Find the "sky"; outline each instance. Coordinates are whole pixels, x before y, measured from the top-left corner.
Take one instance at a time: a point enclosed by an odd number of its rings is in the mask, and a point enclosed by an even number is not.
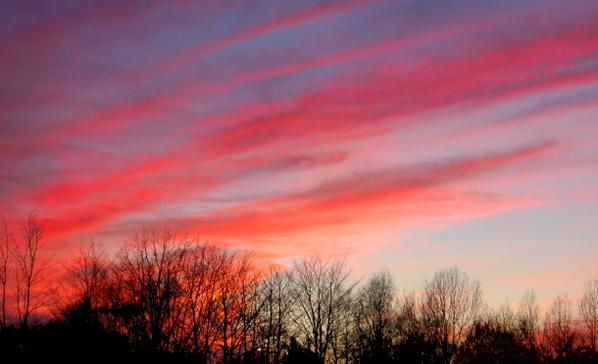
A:
[[[286,264],[306,254],[346,258],[357,279],[384,268],[392,272],[399,290],[416,289],[439,268],[456,266],[480,280],[488,303],[517,302],[526,289],[534,287],[542,304],[562,293],[578,297],[585,281],[598,275],[598,3],[594,0],[555,0],[233,1],[5,1],[0,4],[0,212],[12,226],[32,212],[46,220],[47,253],[61,259],[94,239],[113,252],[143,227],[167,228],[220,245],[250,250],[258,260]]]

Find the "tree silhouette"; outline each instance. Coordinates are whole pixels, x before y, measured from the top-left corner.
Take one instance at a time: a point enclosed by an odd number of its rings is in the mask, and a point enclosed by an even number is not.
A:
[[[392,343],[391,332],[394,319],[394,302],[395,298],[394,285],[392,278],[388,272],[383,272],[374,275],[358,293],[355,302],[355,317],[357,332],[361,354],[361,361],[366,362],[387,363],[391,362],[392,348]]]
[[[319,258],[309,258],[301,261],[295,265],[292,275],[293,288],[292,293],[296,308],[293,320],[295,328],[305,343],[306,348],[312,350],[324,363],[327,359],[329,350],[333,349],[334,339],[340,336],[349,306],[354,285],[348,282],[349,274],[344,261],[325,261]]]
[[[108,281],[110,270],[110,265],[106,257],[104,250],[96,242],[92,242],[85,248],[80,250],[77,256],[74,257],[70,263],[65,266],[66,274],[66,284],[70,294],[80,298],[81,300],[88,301],[92,307],[96,307],[101,304],[102,295],[106,288]]]
[[[462,363],[539,363],[538,359],[533,352],[530,352],[527,347],[517,339],[517,333],[512,322],[510,323],[506,322],[504,317],[500,312],[486,318],[482,318],[475,321],[463,343],[457,355],[457,362]]]
[[[258,269],[249,253],[202,243],[196,238],[180,237],[171,232],[144,229],[110,258],[95,242],[82,250],[64,265],[63,286],[50,317],[43,322],[32,320],[30,315],[46,303],[42,285],[49,263],[40,258],[44,226],[34,214],[21,225],[21,237],[15,242],[6,225],[0,232],[0,280],[3,287],[3,311],[0,329],[0,350],[11,355],[52,355],[62,359],[66,354],[79,360],[87,358],[160,360],[166,362],[273,364],[284,363],[419,363],[423,364],[478,363],[597,363],[596,338],[598,283],[594,280],[587,284],[578,305],[579,321],[573,316],[572,303],[565,295],[557,297],[546,313],[543,325],[539,323],[540,311],[534,291],[525,292],[515,313],[507,303],[494,310],[485,309],[479,282],[456,268],[440,270],[424,283],[422,291],[397,295],[391,275],[383,271],[357,285],[343,260],[326,260],[316,257],[296,261],[289,270],[279,266],[268,270]],[[15,272],[15,280],[9,279],[9,272]]]
[[[294,306],[294,302],[291,295],[291,281],[288,272],[283,271],[279,268],[271,267],[268,275],[263,279],[260,290],[263,304],[261,312],[261,346],[267,362],[276,364],[280,363],[282,359],[285,342],[290,330],[290,321]]]
[[[537,335],[539,332],[539,307],[536,301],[536,293],[532,290],[530,290],[525,293],[520,302],[519,309],[517,316],[518,321],[517,326],[520,341],[526,346],[529,351],[538,351]]]
[[[46,292],[40,292],[36,290],[41,284],[46,277],[49,264],[41,260],[40,251],[43,247],[42,239],[45,227],[44,223],[35,215],[31,214],[27,220],[21,225],[21,241],[14,247],[13,252],[15,264],[16,300],[16,312],[21,327],[25,329],[28,327],[31,313],[42,307],[46,296]]]
[[[480,286],[479,282],[471,279],[464,273],[455,268],[451,268],[436,272],[431,280],[424,283],[424,295],[421,305],[422,318],[428,340],[436,345],[438,361],[442,363],[451,363],[457,351],[459,343],[467,336],[469,328],[480,312],[482,301]]]
[[[133,242],[121,249],[115,266],[113,283],[118,294],[119,304],[125,311],[122,317],[128,335],[134,338],[140,349],[151,352],[163,352],[171,349],[172,339],[177,325],[176,316],[176,303],[182,292],[179,277],[182,270],[187,247],[184,243],[176,240],[174,235],[167,231],[161,232],[145,230],[135,236]]]
[[[587,332],[587,343],[592,352],[596,353],[598,349],[598,278],[586,283],[582,299],[579,305],[579,311]]]
[[[7,324],[7,292],[9,276],[9,269],[11,261],[11,248],[14,244],[13,239],[8,229],[7,223],[5,219],[2,219],[2,226],[0,226],[0,300],[0,329],[6,328]]]
[[[543,339],[544,341],[544,349],[549,357],[557,361],[564,361],[572,357],[576,346],[577,336],[576,332],[573,326],[571,307],[569,299],[565,296],[557,296],[546,314],[544,325]]]

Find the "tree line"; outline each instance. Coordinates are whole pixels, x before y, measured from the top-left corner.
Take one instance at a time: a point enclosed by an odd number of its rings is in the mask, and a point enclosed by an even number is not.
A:
[[[99,357],[135,357],[162,358],[169,362],[226,363],[577,363],[598,363],[598,278],[587,282],[575,316],[574,303],[565,296],[558,296],[542,316],[533,289],[526,293],[515,310],[506,304],[496,309],[489,309],[483,301],[480,283],[457,268],[440,269],[423,283],[421,291],[398,294],[390,273],[383,271],[362,282],[353,281],[346,262],[315,257],[298,260],[289,268],[273,266],[266,270],[256,267],[249,253],[203,243],[198,239],[181,238],[167,231],[144,229],[110,258],[98,244],[91,244],[67,262],[59,285],[48,289],[44,281],[52,264],[43,258],[45,224],[33,214],[13,233],[4,222],[0,236],[0,350],[5,353],[27,355],[81,355]],[[42,321],[36,313],[42,309],[52,316]]]

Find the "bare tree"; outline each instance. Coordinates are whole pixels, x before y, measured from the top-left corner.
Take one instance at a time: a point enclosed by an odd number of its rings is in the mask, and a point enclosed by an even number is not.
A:
[[[262,345],[267,362],[277,364],[282,361],[283,345],[287,338],[290,324],[290,320],[294,304],[291,294],[290,280],[288,272],[284,271],[277,267],[271,267],[269,275],[262,281],[262,286],[260,291],[262,296],[263,307],[261,311],[262,333]]]
[[[187,252],[187,245],[183,242],[177,240],[175,235],[167,231],[160,233],[150,230],[144,230],[136,235],[132,243],[124,247],[119,254],[117,264],[114,270],[114,282],[118,287],[118,294],[114,302],[122,311],[123,326],[126,330],[128,335],[141,345],[142,349],[154,352],[166,351],[171,349],[172,341],[177,324],[176,305],[181,293],[181,288],[179,280]]]
[[[42,240],[45,228],[45,224],[35,215],[31,214],[21,227],[22,241],[15,246],[13,253],[15,264],[16,288],[16,303],[17,317],[22,328],[27,328],[30,319],[31,313],[44,306],[47,292],[41,292],[37,290],[46,276],[46,272],[50,265],[40,259],[40,252],[43,247]]]
[[[258,319],[262,304],[258,291],[259,278],[246,254],[217,248],[213,246],[200,244],[196,241],[182,240],[169,233],[158,233],[146,230],[136,236],[133,243],[122,249],[114,268],[108,291],[114,292],[110,300],[120,332],[126,334],[139,349],[151,351],[170,351],[192,353],[208,361],[227,362],[236,360],[243,354],[257,351],[259,326]]]
[[[539,331],[539,307],[536,301],[536,293],[532,290],[528,290],[521,299],[518,312],[518,334],[523,344],[530,350],[536,350],[537,346],[537,335]]]
[[[187,331],[194,353],[202,353],[207,356],[211,355],[216,343],[217,333],[220,328],[219,321],[219,307],[218,294],[220,283],[225,273],[229,268],[229,262],[228,255],[224,252],[211,245],[196,245],[191,251],[190,259],[184,272],[182,285],[185,289],[183,305],[185,309],[185,321],[189,327]]]
[[[257,328],[255,324],[261,305],[257,293],[257,286],[258,280],[252,267],[248,255],[235,252],[223,252],[226,259],[225,269],[221,272],[221,279],[219,283],[218,296],[219,321],[218,342],[222,352],[222,362],[227,363],[237,358],[243,353],[248,353],[256,349],[254,337]]]
[[[544,343],[544,349],[548,355],[557,360],[562,360],[570,358],[576,345],[577,336],[573,324],[572,319],[571,304],[566,296],[557,296],[546,314],[544,325],[544,333],[543,337]]]
[[[421,312],[420,312],[416,292],[404,292],[397,300],[396,305],[397,316],[394,324],[393,347],[393,357],[401,362],[418,363],[433,363],[437,361],[436,357],[435,348],[429,337],[428,330],[429,327],[423,321]]]
[[[422,320],[430,340],[438,345],[439,360],[443,363],[451,363],[459,345],[467,334],[468,330],[480,311],[482,304],[482,296],[479,282],[470,278],[464,273],[455,268],[437,271],[431,281],[424,282],[424,294],[421,306]]]
[[[6,328],[7,324],[7,290],[11,253],[10,249],[13,244],[13,239],[9,231],[7,223],[5,219],[2,219],[2,229],[0,232],[0,311],[0,329]]]
[[[394,309],[393,305],[395,300],[394,284],[392,278],[388,272],[381,272],[372,277],[367,283],[359,292],[356,298],[355,303],[356,316],[355,318],[359,341],[362,351],[362,360],[374,362],[385,362],[389,361],[391,339],[390,335],[394,317]]]
[[[511,332],[515,331],[517,325],[516,324],[515,314],[511,308],[510,304],[508,302],[504,302],[494,313],[492,319],[496,322],[496,326],[500,327],[502,331],[503,330],[507,332]]]
[[[579,312],[588,333],[588,343],[593,352],[596,353],[598,346],[597,342],[598,340],[598,278],[586,283],[583,296],[579,305]]]
[[[65,268],[67,276],[67,282],[76,299],[89,302],[92,307],[96,307],[107,282],[109,270],[109,263],[101,246],[92,241],[86,248],[81,249],[76,257]]]
[[[324,363],[331,348],[335,336],[338,337],[342,331],[342,326],[344,314],[343,310],[349,307],[348,303],[351,299],[354,284],[349,284],[349,272],[343,260],[331,261],[324,261],[319,258],[312,258],[303,260],[295,264],[292,276],[293,287],[292,296],[295,302],[295,309],[294,324],[298,335],[303,339],[306,346],[311,349]]]
[[[210,245],[202,245],[195,243],[190,250],[181,279],[181,285],[185,288],[179,304],[183,307],[179,314],[178,322],[184,322],[184,328],[178,332],[175,347],[198,354],[201,353],[207,357],[211,354],[212,350],[215,345],[216,333],[218,329],[217,319],[218,311],[217,292],[219,282],[223,275],[223,271],[227,269],[226,262],[226,256],[218,249]]]
[[[420,324],[418,316],[417,303],[415,292],[409,292],[403,294],[396,302],[397,317],[394,324],[395,339],[402,340],[407,339],[420,331]]]
[[[255,358],[261,350],[259,339],[260,337],[260,314],[264,305],[260,291],[261,275],[252,267],[250,256],[243,254],[241,261],[241,269],[237,273],[238,281],[237,285],[239,293],[239,307],[238,318],[241,328],[240,327],[239,353],[245,355],[246,359]]]
[[[336,310],[336,326],[333,332],[330,343],[331,354],[329,359],[334,363],[349,362],[349,358],[354,350],[354,340],[353,340],[355,331],[354,318],[354,299],[350,294]]]

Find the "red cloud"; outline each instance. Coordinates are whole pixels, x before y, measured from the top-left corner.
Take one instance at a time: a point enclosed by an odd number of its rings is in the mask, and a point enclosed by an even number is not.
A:
[[[144,150],[130,154],[120,151],[102,156],[102,161],[113,168],[90,173],[71,171],[59,172],[19,194],[2,193],[6,205],[35,205],[53,216],[55,236],[100,230],[107,225],[169,205],[203,197],[207,194],[234,183],[241,185],[246,177],[264,175],[264,185],[268,186],[271,171],[300,172],[324,166],[350,165],[352,154],[365,139],[398,132],[410,117],[445,108],[469,105],[480,107],[510,98],[523,97],[564,87],[592,84],[598,79],[595,71],[570,67],[586,62],[598,47],[596,23],[580,22],[574,27],[496,43],[480,41],[468,32],[481,26],[476,22],[420,34],[372,41],[365,46],[323,52],[320,56],[278,64],[247,65],[232,77],[214,86],[193,80],[161,92],[97,108],[68,120],[48,133],[32,136],[33,143],[27,143],[29,134],[15,138],[9,133],[0,137],[10,143],[0,147],[3,162],[10,163],[44,153],[58,158],[75,152],[63,146],[73,139],[85,143],[86,136],[108,141],[126,129],[135,140],[135,131],[158,126],[154,119],[173,114],[173,109],[214,97],[225,97],[241,85],[259,89],[256,82],[296,75],[307,70],[360,61],[359,67],[331,73],[302,94],[279,97],[278,101],[248,102],[197,122],[190,116],[182,128],[167,131],[161,138],[178,138],[170,149],[157,157],[150,142],[142,146]],[[528,202],[453,190],[449,184],[512,165],[550,150],[554,144],[546,143],[506,152],[400,170],[366,171],[361,176],[337,180],[323,173],[318,179],[323,185],[303,193],[272,195],[267,199],[180,221],[181,225],[218,238],[244,237],[253,238],[329,229],[333,227],[354,228],[376,224],[392,224],[399,219],[450,214],[455,204],[463,204],[468,212],[493,211]],[[161,76],[185,67],[204,56],[279,29],[300,25],[320,17],[355,9],[367,3],[359,1],[324,6],[262,24],[191,49],[151,69]],[[408,70],[390,57],[405,51],[429,47],[439,41],[452,42],[454,49],[441,58],[427,52],[409,59]],[[491,25],[509,25],[509,21],[501,18]],[[55,33],[66,33],[70,28],[66,25]]]
[[[222,239],[240,237],[244,239],[252,239],[276,235],[284,236],[300,233],[308,233],[320,229],[329,229],[336,226],[352,227],[391,224],[401,218],[413,219],[414,217],[437,216],[438,212],[447,213],[454,209],[454,205],[467,206],[465,214],[475,211],[485,205],[488,210],[509,208],[509,201],[501,198],[492,198],[488,201],[484,201],[484,196],[461,192],[452,192],[446,186],[452,182],[465,180],[479,174],[503,169],[518,162],[532,158],[549,151],[554,146],[553,142],[523,147],[511,151],[423,166],[417,168],[382,171],[333,181],[303,193],[275,198],[211,214],[202,220],[184,222],[190,230],[200,231],[207,236]]]

